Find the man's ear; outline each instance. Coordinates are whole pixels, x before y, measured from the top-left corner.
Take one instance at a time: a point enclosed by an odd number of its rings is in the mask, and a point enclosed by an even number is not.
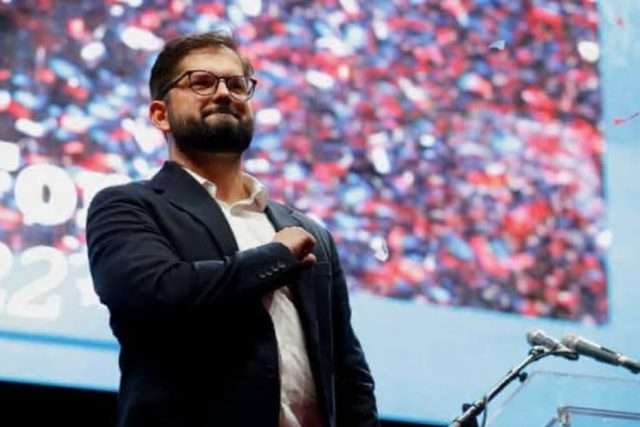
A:
[[[149,108],[149,117],[154,126],[160,130],[165,133],[170,132],[171,129],[169,124],[167,108],[165,102],[160,100],[155,100],[150,103]]]

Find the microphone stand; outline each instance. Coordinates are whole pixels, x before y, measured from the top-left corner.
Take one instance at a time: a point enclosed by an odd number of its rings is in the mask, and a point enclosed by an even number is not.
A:
[[[562,356],[571,360],[578,360],[578,354],[570,350],[561,350],[551,351],[541,346],[533,346],[530,350],[528,356],[518,365],[512,368],[503,379],[499,382],[487,393],[483,397],[472,404],[463,404],[463,414],[454,419],[448,427],[476,427],[478,426],[476,417],[482,413],[486,408],[488,403],[504,389],[508,385],[517,378],[522,382],[527,379],[527,373],[523,371],[528,365],[550,355]]]

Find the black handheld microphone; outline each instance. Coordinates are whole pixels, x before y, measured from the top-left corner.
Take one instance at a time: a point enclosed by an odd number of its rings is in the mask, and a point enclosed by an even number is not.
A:
[[[640,373],[640,362],[634,360],[607,348],[574,334],[570,334],[562,338],[562,344],[565,346],[581,355],[593,358],[602,362],[618,366],[622,366],[634,373]]]
[[[536,329],[527,333],[527,340],[530,345],[535,346],[541,346],[552,352],[557,352],[557,354],[571,360],[578,360],[578,354],[572,349],[568,348],[559,341],[548,335],[542,329]]]

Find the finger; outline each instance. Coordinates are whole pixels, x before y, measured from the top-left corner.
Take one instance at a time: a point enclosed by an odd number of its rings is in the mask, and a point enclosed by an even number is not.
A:
[[[307,254],[301,261],[301,263],[304,267],[308,267],[316,263],[317,261],[317,259],[315,255],[311,253],[309,254]]]
[[[316,241],[316,239],[312,234],[308,233],[308,235],[312,243],[315,245]]]
[[[306,232],[305,233],[303,246],[306,252],[311,252],[316,243],[316,240],[313,235],[310,234]]]

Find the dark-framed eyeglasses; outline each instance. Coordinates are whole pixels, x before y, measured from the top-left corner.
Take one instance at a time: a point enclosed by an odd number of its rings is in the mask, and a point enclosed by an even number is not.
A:
[[[218,76],[206,70],[188,70],[177,77],[163,87],[159,94],[160,100],[179,82],[186,76],[188,79],[188,86],[196,94],[205,96],[215,94],[222,79],[230,95],[230,96],[239,101],[247,101],[253,94],[258,80],[245,76],[238,75],[234,76]]]

